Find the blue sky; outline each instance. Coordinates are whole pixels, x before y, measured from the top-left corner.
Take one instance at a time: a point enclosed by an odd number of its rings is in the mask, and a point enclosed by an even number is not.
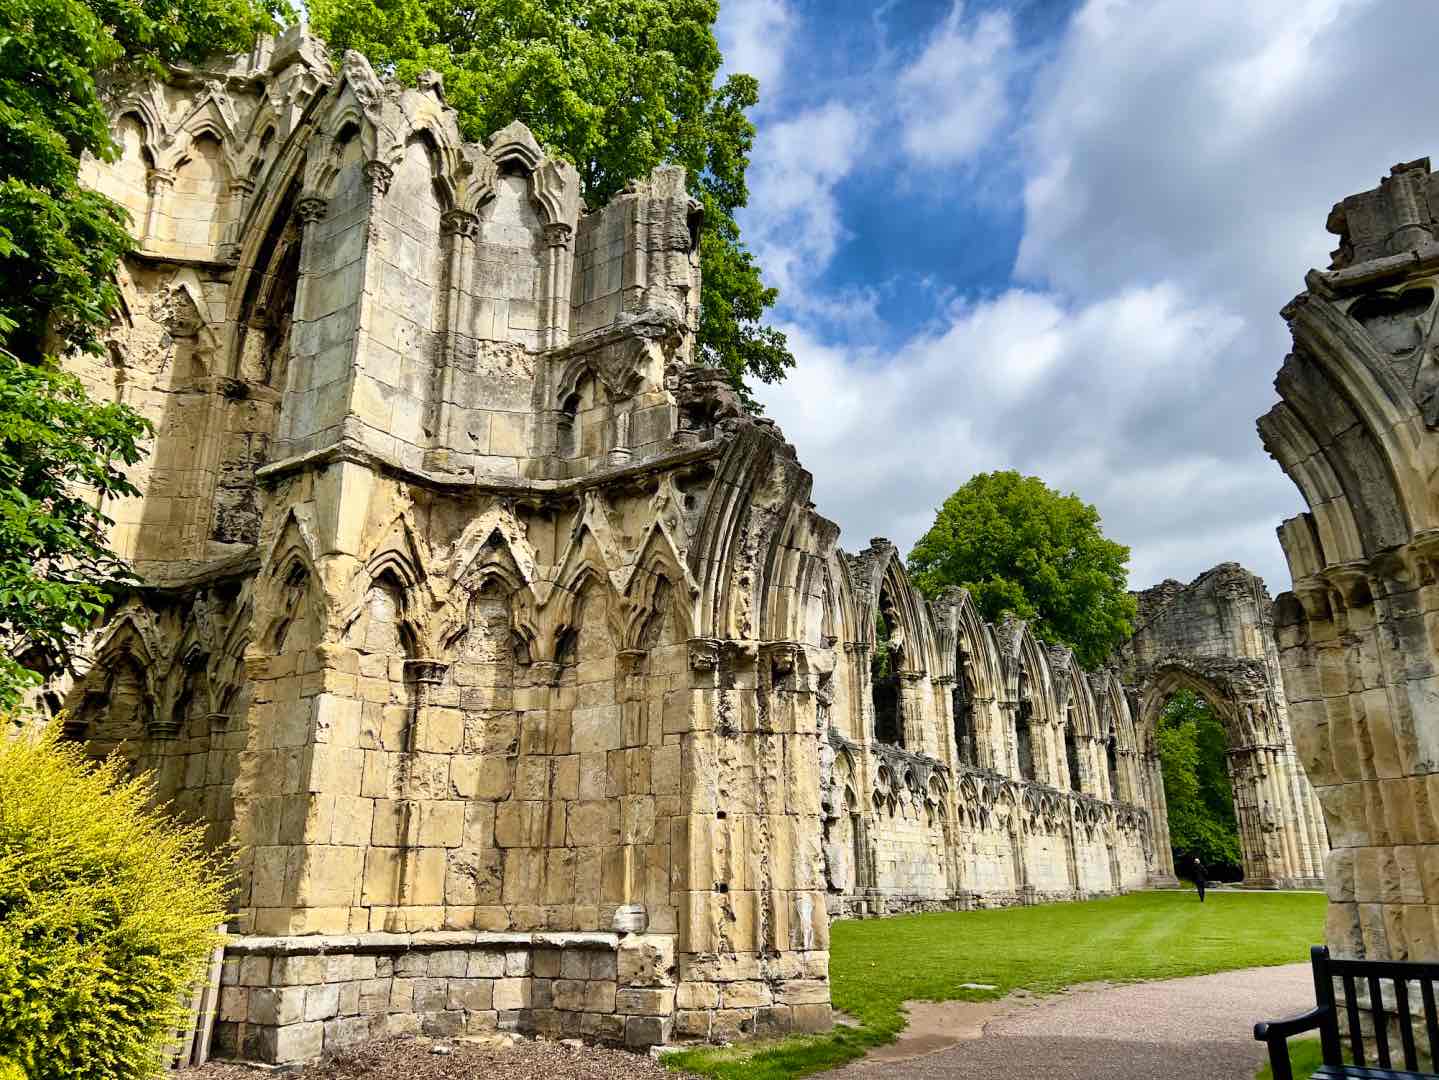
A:
[[[1304,507],[1297,492],[1260,447],[1253,421],[1275,401],[1272,383],[1288,344],[1279,310],[1334,245],[1323,224],[1334,201],[1373,186],[1392,164],[1439,152],[1439,120],[1430,73],[1439,50],[1439,6],[1431,0],[1040,0],[1007,3],[954,0],[722,0],[719,33],[729,67],[759,76],[762,96],[744,232],[783,298],[777,315],[800,362],[786,382],[759,395],[814,475],[817,509],[840,524],[849,551],[882,534],[908,550],[952,490],[976,471],[1015,467],[1098,505],[1108,534],[1133,548],[1131,587],[1194,575],[1231,558],[1262,574],[1275,594],[1289,585],[1274,527]]]

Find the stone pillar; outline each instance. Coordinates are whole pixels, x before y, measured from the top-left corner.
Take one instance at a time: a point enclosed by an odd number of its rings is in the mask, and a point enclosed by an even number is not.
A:
[[[567,222],[546,223],[543,230],[546,247],[546,257],[542,286],[544,302],[541,331],[547,348],[559,348],[569,343],[571,300],[571,286],[574,258],[572,245],[574,230]]]
[[[1178,885],[1169,838],[1167,807],[1163,786],[1160,761],[1157,752],[1144,754],[1140,762],[1144,788],[1143,804],[1151,808],[1150,833],[1153,846],[1153,864],[1151,872],[1151,884],[1160,887]]]
[[[220,248],[220,258],[227,262],[237,262],[240,256],[241,242],[241,228],[249,200],[254,191],[255,183],[250,177],[234,177],[229,184],[228,218],[225,225],[224,238]]]
[[[425,455],[425,466],[441,471],[451,471],[455,447],[460,444],[459,433],[453,431],[455,410],[455,371],[468,355],[473,363],[473,337],[470,320],[470,286],[479,218],[469,210],[449,210],[441,217],[441,234],[445,238],[446,254],[445,288],[442,294],[444,331],[435,381],[427,403],[428,416],[426,422],[431,444]]]

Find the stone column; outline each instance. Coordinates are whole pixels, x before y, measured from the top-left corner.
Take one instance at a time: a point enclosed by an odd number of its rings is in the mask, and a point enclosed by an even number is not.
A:
[[[470,284],[473,272],[474,251],[478,232],[478,218],[472,211],[448,210],[441,218],[441,233],[446,239],[446,280],[443,295],[443,339],[434,383],[431,388],[426,425],[432,442],[425,455],[426,466],[442,471],[449,471],[459,439],[453,418],[456,408],[455,370],[468,358],[472,364],[474,338],[470,322]]]
[[[1169,826],[1167,814],[1167,803],[1164,792],[1160,761],[1156,751],[1143,756],[1141,768],[1145,789],[1144,804],[1151,808],[1150,824],[1154,866],[1151,875],[1151,883],[1160,887],[1176,885],[1177,880],[1169,837]]]
[[[253,193],[255,185],[253,180],[248,177],[235,177],[230,181],[229,188],[228,219],[225,224],[224,237],[219,254],[222,260],[228,262],[237,262],[240,256],[241,246],[241,235],[240,231],[249,199]]]
[[[157,237],[160,219],[165,213],[163,206],[174,186],[175,176],[172,170],[155,168],[147,174],[147,191],[148,197],[147,212],[140,241],[141,248],[152,246]]]
[[[542,286],[543,305],[541,331],[543,344],[550,348],[560,348],[568,343],[571,305],[571,282],[574,258],[572,249],[573,229],[567,222],[546,223],[543,230],[546,247],[546,258]]]

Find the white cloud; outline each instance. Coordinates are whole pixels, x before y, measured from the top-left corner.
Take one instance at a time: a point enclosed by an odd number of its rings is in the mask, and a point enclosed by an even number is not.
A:
[[[1122,540],[1151,532],[1154,519],[1181,520],[1191,499],[1236,499],[1235,482],[1200,439],[1182,439],[1188,397],[1218,370],[1240,326],[1221,308],[1187,307],[1173,286],[1135,288],[1074,310],[1054,294],[1015,289],[985,302],[956,306],[942,329],[911,340],[897,352],[851,351],[825,343],[801,327],[786,328],[800,361],[788,382],[762,392],[768,413],[777,420],[815,476],[815,497],[820,510],[845,525],[847,547],[859,547],[872,535],[886,535],[906,550],[930,524],[941,501],[974,472],[1011,467],[1039,475],[1055,487],[1075,491],[1099,506],[1110,535]],[[1132,456],[1145,434],[1125,439],[1126,419],[1152,428],[1148,436],[1175,440],[1167,456]],[[1163,560],[1136,552],[1136,582],[1160,572]],[[1244,551],[1211,558],[1243,557],[1255,562],[1260,546],[1249,536]]]
[[[1011,119],[1008,85],[1015,72],[1015,42],[1012,20],[1006,11],[990,11],[966,20],[963,0],[956,1],[917,59],[899,74],[896,87],[902,144],[910,158],[922,164],[958,165],[972,158]]]
[[[723,0],[716,29],[725,61],[725,70],[753,75],[760,83],[762,105],[773,98],[782,87],[786,53],[799,20],[785,0]]]
[[[804,111],[783,121],[765,125],[759,133],[749,175],[752,208],[744,215],[745,237],[758,255],[768,281],[778,286],[790,304],[803,307],[804,285],[829,264],[845,234],[835,190],[859,162],[869,132],[858,111],[833,100]]]

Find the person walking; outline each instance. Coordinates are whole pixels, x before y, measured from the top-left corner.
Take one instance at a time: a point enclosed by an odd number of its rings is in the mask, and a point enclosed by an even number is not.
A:
[[[1197,890],[1199,901],[1204,903],[1207,884],[1207,876],[1204,864],[1195,856],[1191,856],[1191,874]]]

